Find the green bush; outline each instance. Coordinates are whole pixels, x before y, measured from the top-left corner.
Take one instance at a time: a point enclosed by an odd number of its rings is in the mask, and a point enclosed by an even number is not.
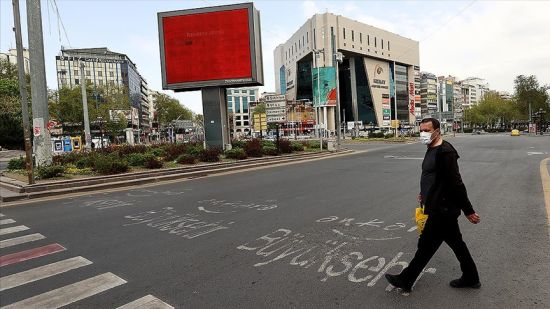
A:
[[[203,149],[201,152],[199,157],[200,161],[205,162],[219,162],[220,160],[221,149],[217,148],[211,148],[207,149]]]
[[[196,156],[188,154],[182,154],[184,155],[180,155],[176,160],[177,163],[182,164],[193,164],[197,163],[198,159]]]
[[[247,158],[246,152],[241,148],[233,148],[235,149],[227,150],[224,152],[224,156],[227,158],[232,159],[242,160]]]
[[[300,142],[291,142],[292,151],[304,151],[304,145]]]
[[[97,161],[102,159],[106,157],[114,157],[118,158],[117,154],[115,153],[111,153],[113,154],[106,155],[95,153],[89,153],[85,156],[83,156],[77,161],[73,164],[78,168],[80,169],[87,168],[94,168]]]
[[[114,158],[110,156],[105,156],[97,159],[95,163],[94,170],[100,174],[106,175],[113,174],[117,174],[127,172],[129,167],[127,162],[124,160]]]
[[[204,149],[204,147],[203,146],[199,144],[194,144],[196,145],[189,145],[186,150],[185,154],[191,155],[196,157],[200,156],[200,155]]]
[[[280,139],[279,142],[279,149],[281,153],[292,153],[293,149],[290,141],[286,139]]]
[[[274,141],[266,140],[261,140],[262,147],[276,147],[276,145]]]
[[[120,146],[117,149],[118,154],[122,157],[130,154],[137,153],[144,153],[148,150],[147,146],[143,145],[132,145],[124,144]]]
[[[150,148],[147,153],[153,154],[154,156],[159,157],[164,157],[166,156],[166,152],[163,148],[157,147],[153,147],[155,148]]]
[[[244,149],[246,144],[246,141],[244,140],[232,140],[231,143],[232,144],[232,148],[239,148]]]
[[[62,176],[65,170],[65,167],[61,165],[51,165],[49,166],[42,166],[37,168],[36,171],[36,175],[37,175],[39,179],[48,179],[56,177]]]
[[[8,163],[7,169],[11,170],[24,169],[26,168],[26,161],[25,157],[20,157],[18,158],[12,158]]]
[[[150,158],[148,157],[156,157],[152,154],[134,153],[127,155],[125,158],[129,165],[132,166],[144,166],[145,162]]]
[[[307,148],[310,149],[320,149],[320,141],[316,140],[312,140],[314,141],[308,141],[308,143]]]
[[[245,151],[247,156],[252,157],[260,157],[263,155],[262,151],[262,147],[261,143],[259,139],[252,139],[248,141],[247,141],[245,145],[244,151]]]
[[[147,154],[143,156],[143,161],[142,165],[147,168],[150,169],[156,169],[161,168],[163,167],[163,163],[160,159],[155,156],[151,154]]]
[[[393,138],[394,136],[394,134],[392,133],[388,133],[384,135],[385,140],[386,139]]]
[[[266,155],[275,156],[280,154],[275,146],[265,146],[267,147],[263,147],[262,150],[263,154]]]
[[[70,152],[64,154],[58,155],[54,155],[52,159],[53,164],[55,165],[59,165],[74,164],[78,161],[85,157],[86,157],[91,153],[85,152]]]
[[[181,155],[185,153],[188,147],[186,144],[166,144],[164,147],[165,153],[164,160],[167,161],[172,161],[174,160]]]
[[[370,131],[368,134],[368,138],[385,138],[384,133],[380,132],[374,132]]]

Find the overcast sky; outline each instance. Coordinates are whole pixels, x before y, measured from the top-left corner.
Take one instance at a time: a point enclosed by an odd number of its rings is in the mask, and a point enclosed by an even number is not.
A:
[[[260,91],[274,91],[273,49],[279,44],[284,43],[312,14],[328,12],[341,15],[420,41],[420,66],[422,71],[428,71],[438,75],[451,75],[463,78],[473,76],[485,78],[492,89],[513,92],[513,79],[519,74],[536,75],[542,84],[550,83],[550,38],[549,23],[550,1],[306,1],[260,1],[254,3],[261,13],[265,84]],[[57,15],[53,9],[54,0],[42,1],[47,83],[50,88],[56,88],[55,56],[59,53],[61,45],[74,48],[106,47],[113,51],[126,54],[137,64],[138,70],[147,80],[151,89],[161,90],[161,78],[158,41],[157,12],[233,3],[243,1],[180,1],[127,0],[115,1],[56,0],[61,20],[66,28],[67,36],[59,28]],[[0,51],[6,52],[10,48],[16,48],[13,31],[13,16],[11,0],[0,0]],[[170,91],[164,91],[180,99],[181,103],[198,113],[202,113],[200,92],[182,93],[175,94]],[[23,21],[24,45],[27,46],[25,1],[20,1]]]

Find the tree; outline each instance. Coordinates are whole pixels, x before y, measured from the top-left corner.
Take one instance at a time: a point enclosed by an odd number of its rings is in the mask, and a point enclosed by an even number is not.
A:
[[[253,114],[259,114],[266,113],[266,104],[262,102],[263,103],[260,103],[254,107]]]
[[[193,113],[189,108],[182,106],[178,100],[165,94],[160,93],[156,94],[154,99],[156,112],[157,121],[160,127],[164,127],[174,120],[178,119],[187,120],[193,120]]]
[[[529,119],[529,103],[531,103],[531,112],[536,111],[542,108],[544,110],[548,113],[550,112],[550,108],[548,104],[549,100],[549,95],[547,92],[550,88],[549,84],[541,87],[535,75],[526,76],[524,75],[519,75],[514,79],[515,87],[515,93],[514,97],[520,113],[523,119]]]
[[[8,148],[24,149],[24,138],[22,122],[21,100],[19,92],[18,71],[17,66],[4,59],[0,59],[0,146]],[[30,76],[26,73],[26,77],[29,117],[32,118],[32,114],[30,90]]]

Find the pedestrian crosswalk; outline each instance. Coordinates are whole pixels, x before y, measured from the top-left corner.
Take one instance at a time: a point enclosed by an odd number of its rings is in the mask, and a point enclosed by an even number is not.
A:
[[[5,276],[1,275],[8,272],[0,272],[0,303],[1,309],[26,308],[58,308],[69,305],[126,284],[126,280],[110,272],[104,273],[69,284],[10,304],[5,304],[2,300],[2,293],[13,290],[24,289],[26,285],[36,281],[45,280],[84,267],[92,267],[93,262],[81,256],[76,256]],[[48,245],[36,247],[0,256],[0,269],[8,268],[13,264],[17,264],[31,259],[38,260],[47,255],[51,255],[68,250],[60,244],[54,243]],[[175,308],[150,294],[118,307],[124,309],[151,309],[155,308],[162,309]],[[25,244],[31,244],[36,241],[46,239],[42,234],[34,233],[0,240],[0,248],[7,248]],[[0,224],[0,235],[9,235],[30,230],[26,225],[9,226],[17,223],[12,219],[1,219]],[[0,217],[5,217],[3,213]]]

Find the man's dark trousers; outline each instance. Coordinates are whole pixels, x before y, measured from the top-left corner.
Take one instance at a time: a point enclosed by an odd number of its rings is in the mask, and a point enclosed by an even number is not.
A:
[[[465,243],[462,239],[457,219],[456,217],[437,214],[429,216],[423,231],[419,239],[417,252],[407,268],[403,270],[400,276],[406,283],[412,285],[418,276],[441,245],[443,241],[447,243],[453,251],[459,261],[464,280],[475,283],[479,282],[479,278],[476,266]]]

